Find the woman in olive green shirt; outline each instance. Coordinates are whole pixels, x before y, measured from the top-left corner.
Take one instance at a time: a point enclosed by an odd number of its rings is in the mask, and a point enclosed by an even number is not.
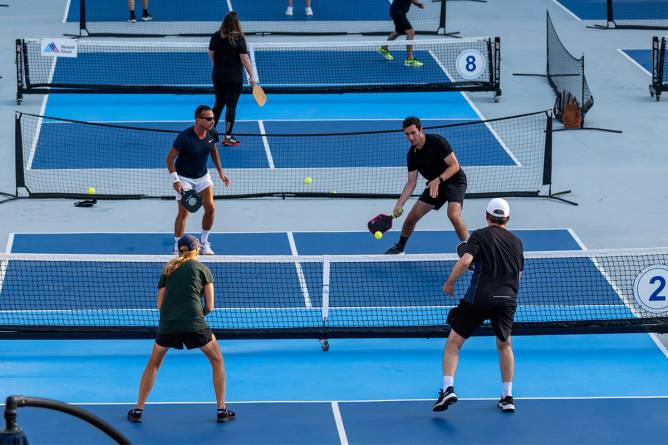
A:
[[[153,386],[158,371],[169,348],[182,349],[184,345],[189,349],[199,348],[209,360],[212,366],[214,387],[217,403],[217,422],[224,422],[235,417],[235,413],[228,409],[225,404],[225,384],[226,380],[223,357],[218,343],[204,317],[214,309],[214,294],[213,277],[209,268],[197,261],[200,247],[199,240],[191,235],[185,235],[178,240],[179,257],[169,262],[162,273],[158,286],[157,306],[160,312],[160,324],[152,352],[141,379],[138,400],[134,408],[128,412],[128,419],[133,422],[141,422],[145,402]],[[204,308],[202,308],[202,295],[204,299]]]

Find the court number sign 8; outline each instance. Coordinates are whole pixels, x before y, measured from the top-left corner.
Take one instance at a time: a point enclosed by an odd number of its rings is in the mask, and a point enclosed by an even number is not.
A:
[[[487,62],[484,56],[477,50],[472,49],[468,49],[463,51],[458,55],[456,63],[457,71],[461,77],[471,80],[479,78],[486,69]]]
[[[668,266],[660,265],[654,265],[646,268],[637,275],[634,284],[634,295],[637,302],[645,309],[654,313],[660,313],[668,311]]]

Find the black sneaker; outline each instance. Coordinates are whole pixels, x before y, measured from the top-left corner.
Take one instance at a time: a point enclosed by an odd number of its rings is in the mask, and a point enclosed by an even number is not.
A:
[[[218,409],[217,412],[217,422],[220,423],[226,422],[235,418],[236,413],[227,408],[223,408],[225,409]]]
[[[439,390],[439,395],[438,399],[432,407],[432,411],[438,412],[447,410],[449,406],[457,402],[457,397],[454,391],[454,387],[451,386],[447,388],[444,393],[443,389]]]
[[[129,421],[135,423],[142,422],[142,418],[143,410],[135,409],[131,409],[130,411],[129,409],[127,416]]]
[[[144,11],[142,15],[141,20],[145,22],[150,21],[154,18],[147,12],[149,11]]]
[[[398,241],[396,244],[385,252],[385,254],[395,255],[398,254],[403,254],[404,252],[404,246],[402,246]]]
[[[505,396],[507,397],[502,397],[498,403],[498,406],[503,412],[512,413],[516,410],[515,409],[514,400],[512,396]]]

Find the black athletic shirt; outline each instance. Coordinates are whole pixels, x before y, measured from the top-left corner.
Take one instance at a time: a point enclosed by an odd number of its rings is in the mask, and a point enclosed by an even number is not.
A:
[[[412,2],[412,0],[393,0],[390,9],[399,12],[407,13],[409,10],[411,6]]]
[[[447,166],[443,160],[453,152],[450,145],[446,139],[438,135],[432,134],[425,134],[425,143],[421,149],[417,150],[412,145],[409,149],[407,155],[407,168],[409,172],[416,170],[428,181],[433,180],[443,173]],[[448,184],[466,182],[466,176],[461,166],[458,172],[457,172],[444,183]]]
[[[207,166],[207,162],[212,148],[219,140],[218,132],[214,129],[207,132],[206,137],[201,141],[192,126],[178,134],[172,146],[178,151],[178,156],[175,163],[176,171],[178,175],[194,179],[200,178],[206,175],[208,171]]]
[[[486,305],[516,305],[516,297],[519,287],[519,277],[524,265],[523,248],[521,240],[509,231],[503,228],[495,226],[488,227],[474,231],[468,240],[466,251],[474,257],[475,270],[465,297],[466,301],[473,304]]]
[[[248,54],[247,44],[243,35],[239,36],[236,42],[236,46],[232,46],[228,38],[223,38],[218,31],[212,35],[209,45],[209,50],[214,51],[214,63],[212,77],[214,82],[242,82],[243,78],[243,66],[241,62],[240,54]]]

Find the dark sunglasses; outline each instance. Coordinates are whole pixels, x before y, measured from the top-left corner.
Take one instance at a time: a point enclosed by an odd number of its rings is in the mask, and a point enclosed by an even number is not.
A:
[[[216,119],[213,117],[201,117],[199,118],[207,121],[213,121]]]

